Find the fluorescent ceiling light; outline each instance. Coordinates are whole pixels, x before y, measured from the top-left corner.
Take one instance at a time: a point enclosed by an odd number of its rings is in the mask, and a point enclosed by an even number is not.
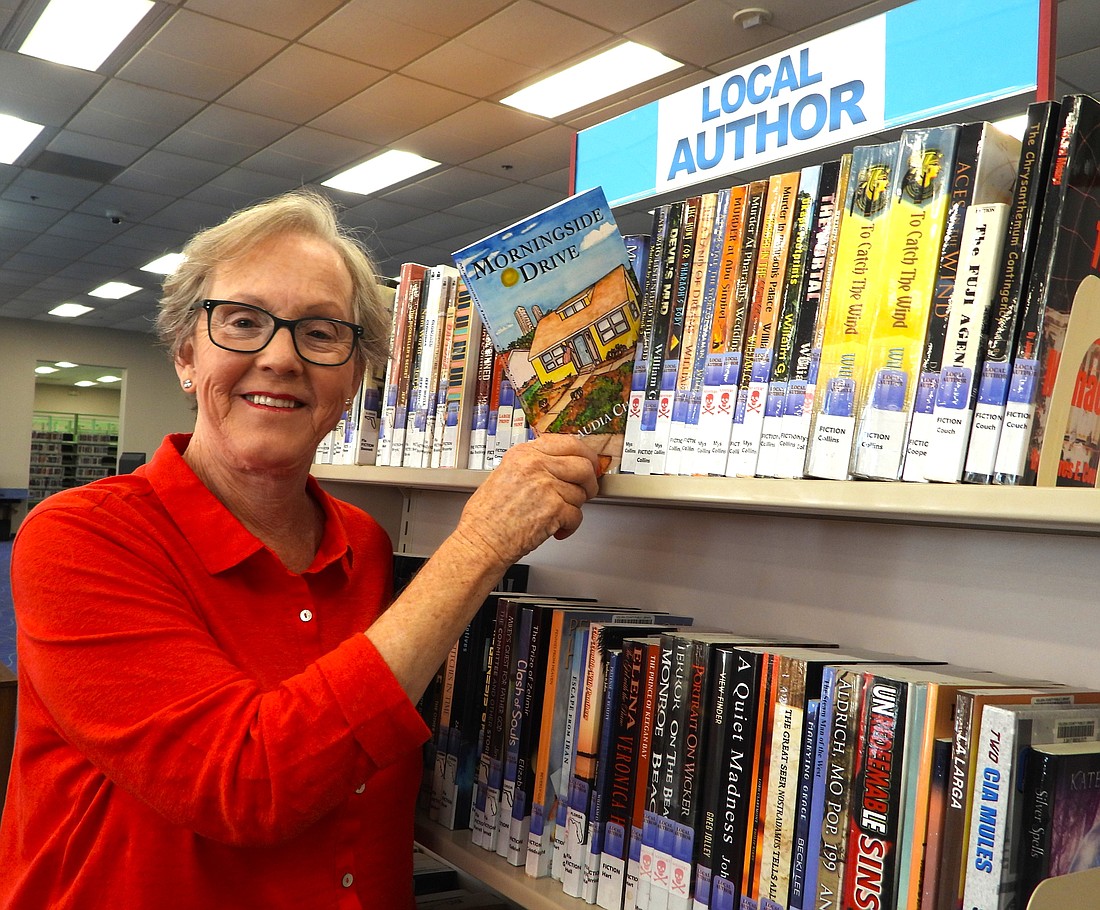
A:
[[[173,274],[176,270],[187,258],[181,253],[169,253],[154,260],[141,267],[141,270],[157,274],[168,275]]]
[[[86,314],[94,309],[84,305],[73,303],[63,303],[48,312],[49,314],[62,317],[71,318]]]
[[[91,387],[96,385],[96,382],[89,380],[81,380],[73,383],[74,386],[81,387]]]
[[[389,150],[347,170],[323,182],[323,185],[336,189],[359,194],[366,195],[397,183],[437,166],[440,162],[425,158],[413,153],[396,150]]]
[[[683,64],[635,42],[627,42],[579,63],[502,99],[501,103],[546,117],[552,117],[577,109],[678,68]]]
[[[107,299],[120,299],[136,292],[142,288],[122,282],[108,282],[89,292],[90,296]]]
[[[19,49],[20,53],[87,70],[94,71],[104,62],[154,5],[152,0],[51,0]]]
[[[111,383],[121,381],[122,377],[108,374],[97,378],[97,382],[107,383]]]
[[[35,367],[35,374],[46,375],[53,373],[58,372],[58,369],[50,366],[43,365]]]
[[[73,368],[79,365],[73,362],[65,361],[59,361],[54,363],[54,367],[65,368]]]
[[[0,114],[0,164],[12,164],[15,160],[30,144],[38,135],[44,127],[38,124],[5,114]]]

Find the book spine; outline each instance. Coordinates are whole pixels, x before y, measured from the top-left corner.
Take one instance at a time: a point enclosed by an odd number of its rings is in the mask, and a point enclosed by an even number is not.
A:
[[[754,744],[754,774],[748,805],[742,898],[756,907],[761,896],[762,869],[764,852],[768,845],[765,830],[766,796],[770,785],[771,749],[778,688],[779,661],[775,654],[766,651],[761,662],[758,713]]]
[[[515,609],[507,691],[500,801],[496,825],[496,853],[505,858],[509,857],[511,828],[516,794],[518,768],[523,728],[530,720],[524,712],[530,678],[530,657],[534,624],[534,610],[528,605],[518,605]]]
[[[474,470],[481,470],[485,468],[489,406],[495,358],[495,352],[487,329],[482,323],[478,348],[477,371],[473,391],[473,412],[471,418],[470,448],[467,467]]]
[[[649,473],[639,468],[638,457],[641,440],[643,406],[646,398],[646,379],[652,354],[656,324],[656,301],[660,279],[662,245],[666,239],[669,208],[668,204],[659,206],[654,210],[652,231],[648,247],[644,278],[641,283],[642,297],[642,309],[640,327],[634,362],[621,469],[625,473]]]
[[[626,876],[637,778],[640,770],[640,739],[645,680],[645,645],[640,641],[627,639],[623,642],[619,692],[616,698],[617,709],[614,715],[611,737],[611,751],[597,901],[597,905],[606,910],[619,910],[623,903],[626,886]]]
[[[562,791],[558,796],[555,806],[555,821],[552,837],[551,876],[558,881],[564,881],[566,873],[566,843],[570,790],[577,753],[577,725],[583,691],[583,683],[590,626],[588,622],[580,622],[574,630],[571,644],[564,729],[561,751],[561,771]]]
[[[453,468],[467,465],[469,460],[474,384],[476,377],[482,326],[468,289],[461,279],[457,285],[454,331],[450,358],[446,376],[446,386],[441,413],[438,417],[442,431],[439,463],[441,467]]]
[[[655,297],[652,338],[646,365],[645,396],[643,402],[636,473],[645,474],[663,474],[664,456],[663,440],[658,453],[657,427],[662,398],[662,387],[665,360],[669,352],[671,324],[675,301],[676,268],[685,203],[679,202],[668,207],[664,234],[659,238],[658,251],[659,259],[658,280],[654,288]]]
[[[983,340],[979,329],[984,323],[997,278],[994,268],[1000,257],[1007,222],[1008,205],[996,203],[988,205],[972,205],[967,212],[958,277],[951,300],[942,370],[938,379],[932,417],[932,435],[924,472],[925,480],[956,483],[961,480],[968,446],[978,385],[977,374]]]
[[[851,175],[847,190],[822,345],[807,463],[807,474],[828,479],[848,479],[855,432],[856,408],[862,396],[869,332],[875,303],[883,297],[881,274],[889,225],[890,193],[898,157],[897,142],[873,146],[857,146],[852,156]]]
[[[706,740],[703,749],[699,817],[693,862],[693,907],[700,910],[711,905],[711,889],[715,852],[722,822],[721,804],[724,797],[720,772],[727,744],[726,737],[731,718],[734,690],[735,656],[732,650],[717,646],[712,655],[705,709]]]
[[[933,745],[933,770],[929,790],[929,803],[924,854],[920,877],[920,898],[916,905],[918,909],[933,910],[937,905],[939,897],[939,881],[938,872],[942,865],[944,833],[952,741],[950,737],[936,739]]]
[[[688,405],[685,417],[684,452],[679,473],[685,475],[707,473],[705,448],[709,443],[707,435],[700,432],[703,403],[703,393],[713,335],[717,304],[719,281],[726,239],[726,230],[729,217],[730,189],[723,189],[717,194],[714,219],[708,253],[706,257],[702,296],[702,311],[696,339],[688,392]]]
[[[520,732],[515,773],[515,791],[508,840],[508,862],[516,866],[525,866],[531,815],[531,802],[534,786],[534,768],[537,760],[538,734],[541,728],[546,676],[546,665],[548,654],[549,628],[552,613],[541,605],[536,604],[526,608],[533,611],[530,639],[527,654],[526,683],[521,710],[523,714]]]
[[[828,308],[828,295],[835,261],[836,241],[843,212],[843,201],[849,172],[850,156],[844,156],[840,160],[823,164],[820,186],[820,198],[809,263],[806,289],[800,309],[794,344],[794,361],[783,408],[781,456],[782,467],[777,476],[798,478],[804,475],[810,428],[813,413],[821,344]]]
[[[658,731],[657,708],[660,672],[660,645],[658,639],[652,639],[643,644],[645,651],[642,682],[641,718],[638,734],[638,756],[632,812],[628,858],[623,900],[624,910],[648,907],[648,895],[651,878],[652,853],[650,848],[647,859],[644,843],[644,829],[656,807],[656,794],[651,785],[651,771],[653,756],[663,750],[663,742],[654,743],[654,737]]]
[[[818,876],[821,851],[821,833],[823,828],[828,781],[827,774],[830,737],[835,711],[835,675],[838,669],[834,664],[823,668],[817,724],[818,730],[812,758],[810,799],[805,879],[802,889],[804,896],[801,910],[809,910],[816,907]]]
[[[718,773],[721,789],[719,811],[721,820],[714,848],[711,906],[715,910],[733,910],[740,907],[744,891],[744,865],[747,842],[752,835],[750,828],[750,815],[753,783],[756,771],[755,752],[756,731],[758,724],[763,655],[755,651],[732,649],[735,661],[733,691]]]
[[[863,691],[863,679],[859,669],[839,668],[835,674],[833,723],[824,732],[827,737],[826,784],[820,839],[818,877],[815,906],[820,910],[839,910],[842,906],[842,893],[848,850],[848,830],[852,801]]]
[[[853,472],[857,476],[894,481],[900,477],[916,386],[920,374],[922,349],[935,287],[938,264],[948,206],[948,188],[957,148],[958,126],[903,131],[899,146],[899,160],[892,189],[883,268],[883,288],[886,295],[875,309],[870,328],[863,402],[854,447]]]
[[[595,788],[589,809],[589,841],[584,863],[582,895],[587,904],[596,904],[601,880],[602,856],[605,847],[605,827],[611,793],[615,755],[614,724],[618,711],[623,661],[621,648],[609,650],[605,661],[603,711],[600,723],[600,741]]]
[[[421,328],[424,315],[425,286],[428,271],[425,267],[418,277],[412,280],[408,288],[409,298],[404,335],[404,347],[399,359],[399,369],[394,396],[394,411],[388,464],[392,466],[402,466],[404,458],[404,449],[407,430],[409,403],[420,342]]]
[[[434,397],[431,408],[431,438],[426,443],[426,465],[437,469],[441,463],[449,377],[454,347],[457,312],[457,281],[452,279],[448,285],[446,307],[443,319],[443,327]]]
[[[1057,134],[1060,106],[1055,102],[1037,102],[1030,105],[1014,190],[1006,238],[998,271],[1000,278],[988,316],[978,395],[963,479],[969,483],[991,483],[1003,420],[1020,306],[1034,265],[1037,234],[1055,138]]]
[[[961,124],[949,191],[949,203],[945,220],[931,307],[929,311],[902,473],[902,479],[911,482],[924,482],[924,462],[934,436],[932,421],[936,389],[942,367],[951,298],[958,273],[958,262],[962,249],[962,233],[967,210],[973,200],[985,126],[982,122]]]
[[[726,462],[722,468],[722,475],[728,472],[730,463],[739,464],[744,422],[747,404],[746,364],[751,358],[750,332],[755,322],[754,306],[757,268],[767,244],[763,235],[764,217],[768,196],[769,180],[759,180],[749,185],[749,196],[744,238],[736,279],[729,348],[740,352],[736,364],[735,397]]]
[[[1038,383],[1040,379],[1040,357],[1043,344],[1042,332],[1047,300],[1057,252],[1057,244],[1068,184],[1063,179],[1075,146],[1075,136],[1084,96],[1074,96],[1073,103],[1063,104],[1060,133],[1051,166],[1036,245],[1035,259],[1020,317],[1002,428],[994,468],[994,483],[1006,485],[1019,485],[1025,482],[1027,452],[1034,418]]]
[[[871,676],[865,686],[859,751],[857,757],[855,788],[849,823],[849,840],[842,907],[893,906],[896,897],[898,840],[903,771],[902,766],[906,704],[906,684],[883,677]]]
[[[810,817],[813,804],[813,792],[815,759],[820,730],[821,698],[809,698],[806,704],[804,718],[804,729],[798,768],[798,786],[792,847],[790,854],[790,891],[789,904],[792,910],[812,910],[812,905],[806,900],[811,836],[811,826]]]
[[[999,910],[1001,877],[1005,860],[1006,838],[1009,793],[1014,784],[1011,777],[1012,756],[1016,747],[1016,723],[1012,713],[989,705],[983,712],[976,749],[977,765],[970,805],[970,827],[966,853],[963,901],[964,906],[976,910]]]
[[[788,258],[782,292],[782,301],[777,321],[775,351],[764,411],[756,473],[762,476],[788,476],[782,436],[788,387],[793,373],[801,310],[808,286],[814,240],[820,231],[817,214],[820,198],[822,165],[803,168],[800,176],[793,217]]]
[[[700,409],[695,467],[698,474],[724,474],[736,395],[736,377],[739,370],[740,349],[731,350],[729,346],[734,306],[735,276],[740,260],[746,220],[747,185],[730,188],[711,322],[711,329],[700,394]]]
[[[761,857],[760,900],[787,907],[789,903],[795,817],[797,810],[797,783],[803,731],[806,696],[806,662],[800,659],[783,656],[778,658],[776,704],[771,733],[770,764],[763,816],[763,831]]]
[[[1017,885],[1016,906],[1022,908],[1026,907],[1035,887],[1051,875],[1051,854],[1052,832],[1060,759],[1049,752],[1031,750],[1025,753],[1022,780],[1022,812],[1023,836],[1019,845],[1019,877]]]
[[[668,443],[671,435],[679,365],[684,353],[684,333],[694,254],[698,232],[702,197],[694,196],[684,201],[677,247],[674,253],[674,261],[669,288],[671,299],[669,314],[667,341],[664,351],[654,435],[654,458],[652,474],[667,474]]]
[[[701,197],[689,273],[680,344],[672,407],[672,420],[666,452],[665,474],[682,474],[682,466],[689,456],[688,447],[692,437],[688,437],[688,423],[691,406],[690,394],[698,350],[698,341],[704,321],[704,291],[717,205],[717,193],[708,193]]]
[[[780,312],[800,176],[798,171],[774,175],[769,181],[768,202],[763,231],[765,242],[761,250],[762,259],[756,271],[756,287],[754,291],[754,318],[750,324],[742,370],[742,379],[746,388],[746,405],[741,424],[738,460],[727,464],[727,476],[754,476],[756,472],[766,399],[773,366],[779,326],[778,321]]]

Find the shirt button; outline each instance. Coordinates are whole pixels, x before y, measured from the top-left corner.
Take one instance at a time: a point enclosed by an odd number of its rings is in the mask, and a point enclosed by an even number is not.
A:
[[[313,617],[312,611],[308,609],[303,609],[299,614],[301,622],[309,622]]]
[[[357,794],[362,794],[365,790],[365,784],[361,784],[353,791]]]
[[[345,873],[341,880],[341,883],[343,887],[347,888],[351,887],[354,881],[354,876],[350,873]]]

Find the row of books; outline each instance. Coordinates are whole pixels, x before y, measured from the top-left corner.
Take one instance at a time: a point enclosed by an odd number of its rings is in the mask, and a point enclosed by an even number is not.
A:
[[[1023,143],[982,122],[905,130],[898,141],[858,147],[838,160],[657,207],[649,243],[643,312],[622,468],[636,473],[827,478],[1095,486],[1100,439],[1095,391],[1100,363],[1095,224],[1100,213],[1097,151],[1088,139],[1100,121],[1100,104],[1086,95],[1030,105]]]
[[[389,355],[384,378],[376,464],[384,466],[491,469],[509,447],[531,437],[522,408],[518,406],[512,384],[504,369],[504,359],[496,353],[463,279],[455,268],[447,266],[428,267],[409,262],[402,266],[395,295]]]
[[[1100,104],[1084,94],[1030,105],[1022,143],[985,121],[905,130],[897,141],[860,147],[836,160],[655,207],[651,234],[621,238],[599,188],[579,194],[454,255],[458,267],[405,265],[397,293],[383,396],[377,464],[489,467],[510,442],[530,437],[517,423],[591,438],[598,431],[611,470],[639,473],[1095,486],[1100,459],[1100,280],[1093,225],[1100,219],[1100,160],[1088,137],[1100,121]],[[574,236],[583,223],[615,243],[598,257]],[[539,292],[545,274],[560,283]],[[502,413],[515,418],[501,435]]]
[[[691,629],[689,618],[616,605],[519,594],[492,595],[470,625],[420,706],[434,732],[432,761],[426,762],[425,801],[430,816],[448,828],[470,828],[472,843],[537,877],[560,879],[563,893],[605,908],[718,908],[722,910],[900,908],[1004,910],[1021,906],[1041,879],[1100,862],[1100,692],[810,640]]]

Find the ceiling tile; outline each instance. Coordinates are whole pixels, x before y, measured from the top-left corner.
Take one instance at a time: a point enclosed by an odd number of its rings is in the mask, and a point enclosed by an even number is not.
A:
[[[517,1],[464,33],[461,38],[462,43],[485,53],[502,56],[517,63],[535,67],[541,77],[543,71],[560,68],[563,62],[571,63],[597,46],[606,45],[613,37],[612,33],[579,19],[529,0]]]
[[[69,156],[126,167],[131,164],[146,151],[141,145],[121,142],[64,129],[59,131],[49,142],[46,148],[50,151]]]
[[[602,0],[598,4],[588,0],[541,0],[545,5],[613,32],[621,33],[650,21],[680,6],[683,0]]]
[[[220,98],[219,104],[291,122],[305,122],[331,109],[385,76],[384,70],[307,47],[291,45]]]
[[[343,7],[303,37],[302,44],[388,70],[396,70],[442,44],[446,38],[442,35],[423,27],[423,23],[402,22],[383,15],[372,4],[350,3]],[[364,41],[363,35],[370,35],[372,40]]]
[[[548,124],[546,120],[502,105],[479,101],[458,113],[442,119],[406,137],[403,143],[410,150],[447,164],[460,164],[471,159],[482,156],[502,145],[508,145],[545,130]]]
[[[296,184],[323,179],[376,151],[376,147],[349,138],[318,130],[304,127],[296,130],[240,163],[241,167],[279,176]]]
[[[784,32],[769,25],[747,30],[734,23],[731,13],[736,9],[722,0],[694,0],[666,14],[629,32],[628,37],[645,45],[656,48],[675,59],[704,67],[716,61],[726,59],[743,51],[749,51],[765,40],[770,41],[783,36]]]
[[[178,10],[133,58],[120,69],[118,77],[143,85],[206,100],[213,100],[280,51],[286,43],[281,39],[185,10]]]
[[[86,103],[105,82],[104,76],[5,50],[0,50],[0,84],[3,88],[0,102],[3,112],[47,126],[63,126]]]
[[[178,196],[183,195],[203,185],[225,170],[225,166],[200,159],[178,155],[159,149],[153,149],[112,181],[119,186],[158,192],[167,192]]]
[[[451,37],[458,35],[498,11],[508,6],[514,0],[463,0],[459,2],[439,2],[435,0],[355,0],[351,5],[370,9],[376,14],[399,22],[432,31],[444,36]]]
[[[552,126],[528,137],[496,149],[483,156],[469,160],[466,167],[492,174],[502,174],[514,181],[526,181],[558,170],[571,160],[576,133],[573,129],[563,126]]]
[[[293,128],[290,123],[210,104],[184,126],[159,144],[162,150],[226,165],[234,165],[285,135]]]
[[[237,208],[258,200],[270,197],[289,189],[285,178],[237,167],[228,169],[211,181],[207,186],[194,191],[188,197],[198,201],[216,204],[222,202]]]
[[[195,99],[114,79],[107,83],[66,126],[73,131],[125,143],[135,143],[147,146],[154,145],[190,119],[203,107],[203,103]]]
[[[445,44],[408,65],[402,71],[405,75],[480,98],[496,97],[510,87],[532,79],[540,73],[537,67],[508,59],[503,54],[480,50],[459,38]]]
[[[378,145],[389,144],[429,124],[469,107],[475,100],[470,96],[399,74],[393,74],[312,121],[310,125],[319,129]]]
[[[252,0],[187,0],[187,9],[288,40],[296,38],[313,27],[341,4],[344,0],[309,0],[308,4],[299,0],[264,0],[263,4]]]

